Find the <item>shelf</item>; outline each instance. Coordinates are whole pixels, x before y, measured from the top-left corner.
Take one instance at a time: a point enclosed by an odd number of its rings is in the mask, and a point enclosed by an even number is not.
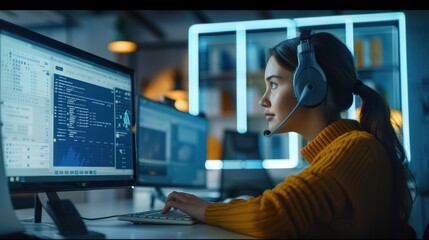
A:
[[[223,81],[226,80],[235,79],[236,77],[236,71],[230,70],[226,71],[220,72],[219,73],[215,72],[204,71],[200,71],[199,75],[200,77],[200,81],[209,80]]]
[[[219,120],[223,120],[221,121],[228,120],[236,120],[236,114],[234,113],[223,113],[225,114],[215,115],[209,115],[206,117],[210,120],[215,120],[213,121]],[[265,115],[261,114],[252,114],[254,115],[249,115],[246,117],[250,120],[265,120]]]
[[[371,67],[367,67],[357,68],[358,72],[370,73],[371,72],[386,72],[399,71],[399,66],[395,66],[391,65],[389,66]]]
[[[229,112],[224,113],[213,115],[208,114],[206,117],[210,120],[231,120],[236,118],[236,113],[234,112]]]
[[[227,80],[236,79],[236,71],[230,70],[218,73],[209,72],[207,71],[200,71],[199,75],[200,81],[223,81]],[[264,69],[262,69],[258,71],[249,71],[247,72],[247,76],[248,78],[257,77],[263,77],[264,75]]]

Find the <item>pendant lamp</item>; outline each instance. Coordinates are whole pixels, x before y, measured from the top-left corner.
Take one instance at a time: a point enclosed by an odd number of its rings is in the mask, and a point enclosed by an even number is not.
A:
[[[109,51],[123,54],[135,52],[137,49],[137,45],[135,42],[131,41],[131,37],[127,34],[126,25],[127,27],[126,19],[126,15],[125,17],[122,13],[117,17],[116,24],[116,36],[115,40],[109,43],[108,46]]]

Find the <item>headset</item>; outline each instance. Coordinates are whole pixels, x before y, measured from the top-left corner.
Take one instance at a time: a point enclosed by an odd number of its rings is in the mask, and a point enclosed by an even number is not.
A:
[[[298,46],[297,51],[298,65],[293,76],[293,86],[295,98],[299,101],[306,85],[309,85],[312,89],[311,93],[302,101],[300,105],[307,107],[315,107],[319,105],[326,97],[327,91],[327,83],[325,75],[322,69],[319,65],[316,60],[314,46],[310,43],[309,39],[313,32],[312,30],[304,30],[300,36],[300,43]]]
[[[300,37],[300,43],[297,48],[298,65],[293,76],[293,87],[294,95],[297,100],[297,104],[287,116],[274,131],[264,130],[264,136],[270,137],[282,127],[293,114],[299,106],[302,106],[310,108],[318,106],[326,98],[327,92],[327,84],[326,77],[322,69],[319,65],[316,60],[314,47],[312,45],[309,40],[314,31],[311,30],[302,30]]]

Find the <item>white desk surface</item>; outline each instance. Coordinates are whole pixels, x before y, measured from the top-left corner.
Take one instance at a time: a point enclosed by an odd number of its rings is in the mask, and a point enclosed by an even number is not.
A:
[[[116,217],[100,220],[84,220],[89,231],[104,233],[107,239],[247,239],[251,239],[252,237],[236,233],[217,227],[201,223],[190,225],[154,225],[132,224],[129,222],[117,220]],[[105,202],[100,202],[80,203],[75,205],[82,217],[93,218],[124,214],[134,212],[149,210],[148,207],[140,203],[136,200],[109,200]],[[54,223],[43,209],[42,214],[42,223],[34,223],[30,221],[21,221],[28,232],[42,238],[61,238]],[[34,209],[15,210],[19,220],[30,220],[34,215]]]

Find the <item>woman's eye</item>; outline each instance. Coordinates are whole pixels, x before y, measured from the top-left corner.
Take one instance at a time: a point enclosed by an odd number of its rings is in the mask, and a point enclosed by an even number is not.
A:
[[[278,86],[278,84],[273,82],[270,82],[271,89],[276,89]]]

